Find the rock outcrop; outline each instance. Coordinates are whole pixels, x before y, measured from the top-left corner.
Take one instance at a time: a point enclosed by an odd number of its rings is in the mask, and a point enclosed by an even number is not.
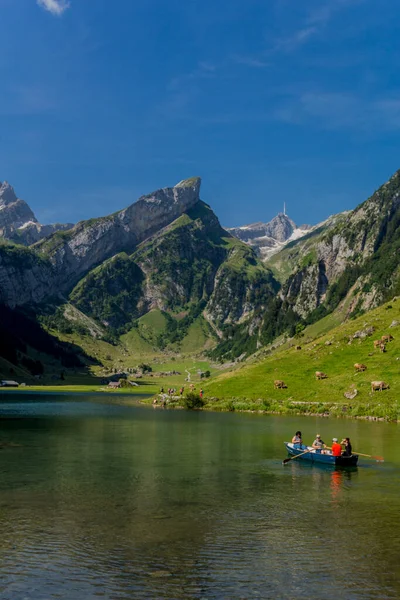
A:
[[[198,202],[201,182],[201,178],[193,178],[182,181],[172,188],[163,188],[151,194],[143,196],[127,208],[109,216],[81,222],[68,231],[56,233],[39,243],[35,248],[42,256],[48,257],[58,276],[57,284],[60,291],[65,291],[69,289],[86,273],[95,266],[100,264],[112,256],[120,252],[131,252],[141,242],[173,221]]]
[[[280,213],[269,222],[265,223],[259,222],[244,226],[232,228],[227,228],[227,231],[239,239],[252,246],[257,249],[258,253],[263,259],[267,259],[279,251],[288,243],[305,235],[311,228],[305,224],[298,228],[292,219],[290,219],[285,213]]]
[[[55,276],[53,268],[49,261],[43,259],[36,254],[31,249],[20,246],[15,246],[11,244],[0,244],[0,303],[8,306],[12,308],[26,304],[40,303],[46,298],[52,296],[55,292],[54,284]]]
[[[88,271],[118,253],[133,251],[138,244],[176,219],[199,201],[200,177],[182,181],[172,188],[165,188],[143,197],[127,208],[109,216],[80,222],[71,229],[57,232],[23,252],[11,244],[0,246],[0,302],[13,307],[33,302],[41,302],[46,298],[68,292]],[[3,205],[7,208],[18,202],[12,189],[8,185],[3,187]],[[33,213],[25,212],[35,226]]]
[[[253,250],[224,231],[215,215],[207,205],[200,201],[193,208],[188,210],[178,219],[140,244],[131,255],[119,254],[91,271],[79,282],[70,295],[70,301],[82,311],[106,326],[118,329],[128,325],[151,309],[157,309],[171,313],[191,314],[192,319],[200,315],[204,309],[207,320],[217,328],[225,324],[238,322],[251,316],[260,303],[261,299],[267,300],[274,296],[276,289],[273,275],[256,257]]]
[[[323,304],[328,312],[334,309],[346,296],[351,290],[353,299],[349,306],[349,311],[368,310],[378,305],[396,291],[399,285],[400,247],[398,233],[400,225],[400,172],[398,172],[366,201],[353,210],[330,218],[322,225],[312,230],[306,241],[300,240],[289,248],[274,256],[274,268],[290,263],[292,270],[280,294],[282,298],[287,300],[299,316],[305,317]]]
[[[18,199],[13,188],[8,182],[0,184],[0,236],[6,238],[10,238],[17,229],[29,222],[37,223],[36,217],[25,201]]]
[[[48,236],[57,231],[70,229],[74,225],[70,223],[62,224],[53,224],[43,225],[39,223],[30,207],[24,200],[17,198],[14,189],[7,181],[2,184],[0,182],[0,237],[12,240],[17,243],[28,246]]]

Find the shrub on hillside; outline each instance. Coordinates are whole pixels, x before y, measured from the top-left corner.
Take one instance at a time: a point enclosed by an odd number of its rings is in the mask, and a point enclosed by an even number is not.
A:
[[[189,392],[183,397],[182,402],[183,407],[189,410],[198,409],[202,408],[205,404],[204,400],[199,396],[201,395],[194,393],[196,392]]]

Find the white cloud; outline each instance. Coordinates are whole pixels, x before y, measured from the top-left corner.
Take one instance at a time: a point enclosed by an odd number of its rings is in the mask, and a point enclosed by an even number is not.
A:
[[[37,0],[38,5],[52,14],[56,16],[60,16],[68,9],[70,5],[69,1],[65,0]]]
[[[329,1],[308,12],[307,16],[301,27],[293,32],[291,35],[278,38],[269,50],[270,53],[283,52],[289,53],[295,51],[299,47],[306,44],[309,40],[321,34],[324,29],[339,11],[350,9],[358,5],[363,4],[364,0],[329,0]]]
[[[304,124],[310,121],[326,129],[349,129],[361,131],[368,133],[377,133],[396,130],[400,128],[400,97],[367,97],[347,92],[334,92],[310,91],[294,95],[285,102],[281,100],[280,106],[274,113],[274,117],[278,120],[294,124]]]

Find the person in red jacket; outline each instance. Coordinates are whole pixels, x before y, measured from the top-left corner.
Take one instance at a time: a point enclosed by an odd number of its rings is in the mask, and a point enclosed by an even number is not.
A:
[[[338,442],[338,440],[337,438],[333,438],[332,442],[332,455],[336,457],[339,456],[341,456],[342,451],[342,447],[341,446]]]

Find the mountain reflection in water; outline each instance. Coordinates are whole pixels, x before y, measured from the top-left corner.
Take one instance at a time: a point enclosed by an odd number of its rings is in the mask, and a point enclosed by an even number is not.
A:
[[[299,426],[294,418],[164,411],[86,401],[66,403],[65,397],[62,403],[51,401],[2,404],[1,439],[21,445],[0,451],[0,527],[0,600],[10,599],[143,598],[311,598],[399,598],[400,580],[397,564],[400,553],[400,480],[395,428],[384,424],[345,422],[346,431],[360,448],[377,452],[386,453],[384,465],[362,462],[355,470],[340,470],[293,461],[283,468],[284,443]],[[324,435],[334,435],[337,422],[302,419],[302,433],[307,439],[323,428]]]

